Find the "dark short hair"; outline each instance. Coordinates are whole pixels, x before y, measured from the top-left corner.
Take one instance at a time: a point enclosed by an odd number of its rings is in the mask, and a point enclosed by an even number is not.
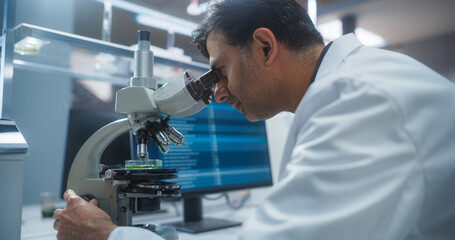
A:
[[[193,31],[193,42],[205,57],[209,58],[206,44],[207,38],[212,32],[218,32],[222,33],[225,39],[226,43],[239,49],[242,49],[252,41],[252,34],[258,28],[263,27],[271,30],[279,42],[283,44],[288,49],[296,52],[300,51],[304,51],[307,47],[318,43],[323,45],[323,40],[321,35],[316,29],[308,15],[305,9],[294,0],[221,0],[212,4],[208,14],[195,31]]]

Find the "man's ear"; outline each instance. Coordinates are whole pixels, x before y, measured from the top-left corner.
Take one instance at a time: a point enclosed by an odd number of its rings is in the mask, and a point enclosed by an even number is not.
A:
[[[267,28],[259,28],[254,31],[253,36],[253,43],[255,47],[253,48],[260,50],[261,53],[264,58],[264,62],[267,66],[271,65],[276,58],[278,50],[278,46],[277,41],[273,33]]]

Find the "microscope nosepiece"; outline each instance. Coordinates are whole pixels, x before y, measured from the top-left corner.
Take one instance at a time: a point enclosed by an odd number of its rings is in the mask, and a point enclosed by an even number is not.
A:
[[[165,154],[169,152],[169,148],[168,145],[163,145],[159,143],[157,143],[157,145],[162,153]]]
[[[174,127],[170,126],[166,129],[167,135],[168,133],[169,138],[175,145],[179,146],[183,144],[184,142],[184,136],[178,131],[174,128]]]
[[[146,144],[138,144],[137,147],[137,154],[139,159],[147,159],[148,153],[148,145]]]

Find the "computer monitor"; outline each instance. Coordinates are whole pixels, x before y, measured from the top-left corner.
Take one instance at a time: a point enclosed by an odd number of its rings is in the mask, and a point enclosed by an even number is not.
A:
[[[185,143],[180,146],[170,145],[170,150],[166,155],[159,152],[158,157],[162,160],[164,168],[179,168],[179,178],[171,180],[180,184],[184,203],[184,222],[172,223],[179,230],[193,233],[239,225],[240,223],[219,219],[204,219],[202,211],[201,198],[204,194],[251,188],[272,185],[272,180],[266,132],[265,121],[249,122],[243,115],[226,103],[212,103],[200,112],[194,115],[182,118],[172,117],[169,125],[173,126],[185,136]],[[151,155],[159,151],[151,149]]]

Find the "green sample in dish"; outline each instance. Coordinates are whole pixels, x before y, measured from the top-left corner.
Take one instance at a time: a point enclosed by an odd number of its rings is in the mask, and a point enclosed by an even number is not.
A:
[[[125,161],[125,168],[128,169],[136,169],[153,168],[157,169],[158,168],[162,168],[162,161],[158,159],[151,159],[147,160],[129,160]]]

